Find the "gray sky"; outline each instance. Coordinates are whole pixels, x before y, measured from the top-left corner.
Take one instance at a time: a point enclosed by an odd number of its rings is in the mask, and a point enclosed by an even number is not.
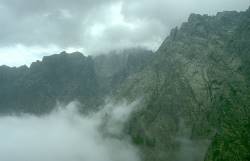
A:
[[[63,50],[71,52],[77,50],[82,52],[87,55],[91,55],[106,52],[113,50],[139,46],[154,50],[158,48],[160,44],[167,35],[170,29],[180,24],[186,20],[190,13],[195,13],[208,14],[212,15],[219,11],[228,10],[246,10],[250,4],[250,0],[69,0],[27,0],[23,1],[19,0],[0,0],[0,64],[6,64],[12,66],[18,66],[24,64],[29,64],[37,59],[41,59],[42,56],[57,53]]]

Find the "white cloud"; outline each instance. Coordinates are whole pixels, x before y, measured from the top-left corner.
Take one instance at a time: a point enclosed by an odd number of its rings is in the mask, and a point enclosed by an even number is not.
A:
[[[130,142],[129,137],[128,137],[122,133],[124,123],[128,120],[129,116],[135,107],[136,103],[129,104],[125,103],[117,104],[108,104],[98,112],[94,114],[84,115],[79,114],[76,107],[80,105],[73,102],[66,106],[66,108],[61,107],[49,114],[44,116],[23,115],[17,116],[0,116],[0,136],[1,140],[0,149],[0,160],[5,161],[75,161],[138,161],[140,160],[137,149]]]
[[[1,28],[0,33],[0,58],[9,60],[7,61],[1,61],[0,64],[4,63],[8,65],[24,63],[28,64],[35,60],[37,56],[26,57],[22,55],[14,54],[8,54],[4,53],[5,48],[11,48],[12,51],[17,50],[17,44],[20,44],[26,48],[39,48],[49,51],[54,51],[53,46],[61,50],[68,48],[80,48],[88,55],[103,53],[113,50],[140,46],[156,50],[172,28],[186,20],[190,13],[194,12],[204,14],[214,14],[219,11],[228,10],[237,10],[239,11],[247,9],[249,5],[249,0],[156,0],[73,0],[69,1],[65,0],[28,0],[24,1],[16,0],[0,0],[0,24]],[[34,52],[34,50],[30,49],[30,54],[35,56],[38,52],[42,55],[47,55],[43,50]],[[23,61],[18,60],[23,59]]]

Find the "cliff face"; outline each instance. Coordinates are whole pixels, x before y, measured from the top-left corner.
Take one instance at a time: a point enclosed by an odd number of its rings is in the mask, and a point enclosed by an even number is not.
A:
[[[250,146],[249,137],[250,139],[250,99],[250,81],[249,76],[250,72],[249,68],[250,40],[250,7],[243,15],[242,13],[241,21],[238,26],[235,30],[233,35],[226,44],[225,51],[232,56],[232,59],[238,59],[239,62],[236,70],[232,70],[231,73],[228,73],[227,86],[222,89],[225,91],[221,91],[219,95],[217,94],[217,98],[214,110],[217,114],[219,118],[217,122],[213,121],[214,125],[218,129],[216,134],[213,139],[206,157],[206,161],[218,160],[249,160],[250,156],[249,152]]]
[[[111,94],[116,89],[132,75],[133,75],[140,72],[149,64],[150,64],[153,58],[154,54],[153,52],[148,50],[137,48],[131,49],[129,49],[121,51],[115,51],[110,53],[106,55],[101,55],[94,57],[95,67],[98,78],[98,81],[103,93],[107,95]]]
[[[250,127],[249,124],[250,117],[249,98],[250,94],[249,85],[249,56],[250,52],[249,48],[250,44],[249,37],[250,26],[249,19],[249,9],[245,12],[223,12],[219,13],[215,16],[199,15],[193,14],[189,17],[188,22],[184,23],[180,28],[173,29],[169,37],[168,36],[157,52],[151,64],[142,71],[126,82],[118,92],[118,95],[132,99],[138,97],[144,94],[143,110],[137,113],[131,121],[128,132],[132,136],[134,141],[143,150],[143,158],[148,161],[171,160],[190,160],[194,161],[205,160],[233,160],[249,160],[249,153],[250,145],[248,140]]]

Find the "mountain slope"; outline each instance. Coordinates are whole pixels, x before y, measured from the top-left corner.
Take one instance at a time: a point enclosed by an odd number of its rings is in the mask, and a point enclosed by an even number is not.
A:
[[[244,161],[249,159],[249,132],[250,128],[249,123],[250,118],[249,103],[250,90],[249,89],[249,40],[249,9],[245,12],[223,12],[219,13],[215,16],[200,15],[192,14],[189,18],[188,22],[184,23],[180,28],[173,29],[169,37],[168,36],[157,52],[152,63],[144,71],[139,73],[125,82],[117,93],[121,98],[125,97],[132,99],[144,95],[144,108],[134,116],[129,127],[128,133],[132,136],[134,141],[143,150],[143,158],[148,161],[171,160],[190,160],[194,161],[205,160],[223,160],[232,161],[239,160]]]

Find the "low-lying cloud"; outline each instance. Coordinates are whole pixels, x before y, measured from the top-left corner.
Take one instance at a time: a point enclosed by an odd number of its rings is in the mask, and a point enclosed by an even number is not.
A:
[[[138,149],[131,144],[130,138],[123,133],[123,127],[128,120],[131,113],[135,108],[136,103],[128,104],[125,102],[118,104],[109,103],[98,112],[91,114],[84,115],[79,113],[77,109],[78,104],[74,101],[65,107],[60,106],[50,114],[41,116],[28,115],[28,114],[16,116],[0,116],[0,136],[1,140],[0,147],[0,160],[3,161],[139,161],[140,159]]]

